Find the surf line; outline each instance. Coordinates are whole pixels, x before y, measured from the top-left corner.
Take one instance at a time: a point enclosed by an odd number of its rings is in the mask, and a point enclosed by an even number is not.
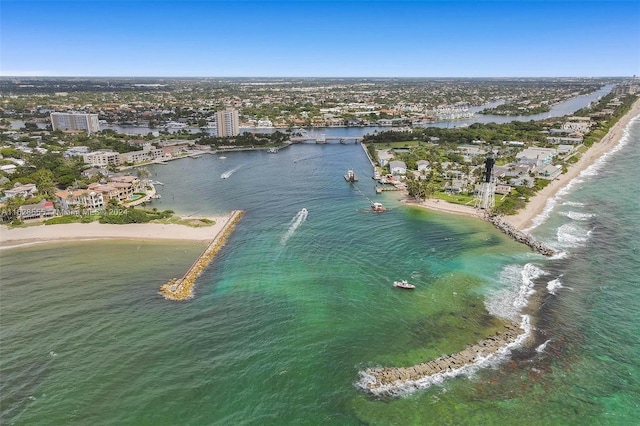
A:
[[[368,368],[359,372],[360,380],[356,382],[356,386],[375,396],[403,396],[419,389],[424,389],[436,384],[442,383],[447,379],[463,374],[469,374],[481,368],[501,362],[510,354],[512,350],[522,345],[531,335],[530,317],[523,314],[521,323],[518,325],[511,323],[505,325],[505,330],[466,348],[459,352],[410,367],[386,367]]]
[[[238,210],[233,210],[228,221],[208,246],[204,250],[181,279],[174,278],[161,286],[159,292],[165,299],[172,300],[183,300],[193,298],[193,288],[198,277],[224,245],[226,240],[233,230],[236,224],[244,214],[244,211]]]

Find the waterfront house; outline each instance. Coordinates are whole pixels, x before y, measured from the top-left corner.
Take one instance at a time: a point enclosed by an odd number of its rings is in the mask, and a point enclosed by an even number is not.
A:
[[[394,155],[393,153],[387,150],[377,150],[376,153],[378,161],[378,162],[382,167],[386,166],[393,157]]]
[[[546,165],[545,167],[539,170],[538,171],[537,176],[540,178],[548,180],[553,180],[559,176],[562,172],[562,167],[553,165]]]
[[[390,169],[390,173],[394,175],[405,175],[407,170],[406,165],[404,162],[400,161],[390,161],[389,163]]]
[[[84,208],[92,212],[104,209],[104,200],[101,193],[86,189],[77,189],[75,190],[60,190],[55,193],[57,203],[66,215],[80,208]]]
[[[520,164],[530,164],[538,166],[542,166],[550,164],[553,158],[557,153],[555,149],[547,148],[527,148],[522,151],[516,154],[516,158],[517,158]]]
[[[523,186],[528,188],[532,188],[533,187],[535,182],[533,177],[532,177],[528,175],[524,175],[526,176],[515,177],[509,180],[509,184],[512,186]]]
[[[43,200],[37,204],[27,204],[23,205],[18,208],[18,216],[21,220],[38,219],[49,218],[55,216],[55,209],[53,203],[49,201]]]
[[[4,191],[7,198],[11,198],[13,197],[20,196],[26,199],[34,195],[38,192],[37,188],[35,184],[26,184],[22,185],[17,182],[12,189],[8,189]]]

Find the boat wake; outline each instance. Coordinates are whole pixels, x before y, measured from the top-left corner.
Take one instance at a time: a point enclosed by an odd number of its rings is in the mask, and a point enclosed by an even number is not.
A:
[[[221,176],[221,179],[225,179],[229,178],[232,174],[238,170],[241,166],[238,166],[234,168],[224,172]]]
[[[281,245],[285,245],[288,240],[296,231],[302,223],[306,221],[308,214],[307,208],[304,208],[296,214],[290,222],[289,227],[285,234],[281,237]]]

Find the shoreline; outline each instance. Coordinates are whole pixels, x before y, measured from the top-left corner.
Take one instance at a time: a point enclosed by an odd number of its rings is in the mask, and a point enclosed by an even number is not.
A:
[[[567,173],[562,174],[530,199],[526,206],[514,215],[506,215],[500,216],[501,221],[505,222],[513,228],[520,231],[526,231],[534,226],[534,219],[544,212],[550,200],[554,199],[558,192],[570,185],[574,179],[617,146],[624,135],[624,130],[631,121],[640,115],[640,99],[638,99],[631,108],[609,131],[601,140],[590,147],[580,158],[577,162],[569,166]],[[407,198],[403,202],[408,205],[421,207],[430,210],[439,212],[463,215],[484,219],[484,212],[469,206],[451,203],[441,199],[428,199],[420,202]]]
[[[232,216],[232,213],[225,215],[206,218],[215,221],[214,225],[203,227],[190,227],[186,225],[153,223],[135,224],[102,224],[95,222],[85,224],[79,223],[34,226],[23,228],[9,228],[4,225],[0,225],[0,250],[9,249],[46,243],[83,241],[106,240],[164,240],[204,242],[213,240],[226,225]]]
[[[412,391],[429,387],[436,383],[441,383],[447,379],[471,371],[475,368],[482,368],[501,361],[501,357],[509,354],[512,350],[528,344],[529,339],[533,336],[530,315],[523,315],[523,322],[519,325],[523,332],[519,333],[514,325],[507,326],[507,331],[468,346],[462,351],[408,367],[381,367],[369,368],[359,371],[359,379],[355,384],[364,391],[374,396],[401,396]],[[505,225],[516,233],[528,236],[524,227],[533,223],[534,219],[542,214],[551,201],[561,189],[568,187],[575,178],[618,145],[624,135],[624,131],[631,121],[640,115],[640,99],[634,103],[632,107],[609,131],[601,140],[593,145],[568,171],[534,196],[523,210],[514,216],[503,216],[489,221],[505,233]],[[404,201],[409,205],[413,205],[440,212],[459,214],[485,219],[484,215],[474,208],[454,204],[441,200],[430,199],[422,202]],[[541,301],[527,297],[526,313],[539,309]]]
[[[624,130],[631,121],[640,115],[640,99],[638,99],[627,113],[617,121],[604,137],[600,141],[595,143],[583,154],[577,162],[569,166],[567,173],[562,174],[530,199],[525,208],[514,215],[501,217],[502,220],[518,230],[527,230],[535,226],[534,219],[544,212],[550,200],[554,199],[558,192],[570,185],[572,181],[588,168],[618,145],[624,134]]]

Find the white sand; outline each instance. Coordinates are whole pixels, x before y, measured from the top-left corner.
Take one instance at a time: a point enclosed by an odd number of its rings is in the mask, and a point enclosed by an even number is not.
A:
[[[623,130],[634,117],[640,115],[640,100],[638,100],[627,114],[620,119],[601,140],[589,148],[587,152],[583,153],[578,162],[570,166],[567,173],[561,175],[533,197],[530,200],[525,209],[512,216],[504,216],[503,219],[510,224],[518,229],[524,229],[532,224],[532,220],[544,210],[548,200],[556,195],[558,191],[565,187],[576,177],[606,153],[615,147],[623,136]]]
[[[126,224],[122,225],[110,224],[102,224],[95,222],[86,224],[76,223],[70,224],[44,225],[10,229],[5,226],[0,226],[0,247],[7,248],[44,242],[63,241],[75,241],[99,239],[159,240],[211,241],[217,236],[229,220],[231,215],[207,218],[215,221],[215,225],[196,228],[183,225],[150,223],[144,224]]]
[[[596,143],[585,152],[577,162],[569,167],[567,173],[561,175],[533,197],[529,201],[526,207],[513,216],[504,216],[503,220],[518,229],[523,229],[531,225],[533,219],[543,211],[549,199],[555,196],[558,191],[566,186],[584,170],[617,145],[623,135],[623,130],[634,117],[640,115],[640,99],[633,106],[631,110],[614,125],[601,141]],[[407,204],[420,206],[431,210],[477,217],[483,217],[483,212],[472,207],[450,203],[443,200],[428,199],[422,202],[407,201]]]

